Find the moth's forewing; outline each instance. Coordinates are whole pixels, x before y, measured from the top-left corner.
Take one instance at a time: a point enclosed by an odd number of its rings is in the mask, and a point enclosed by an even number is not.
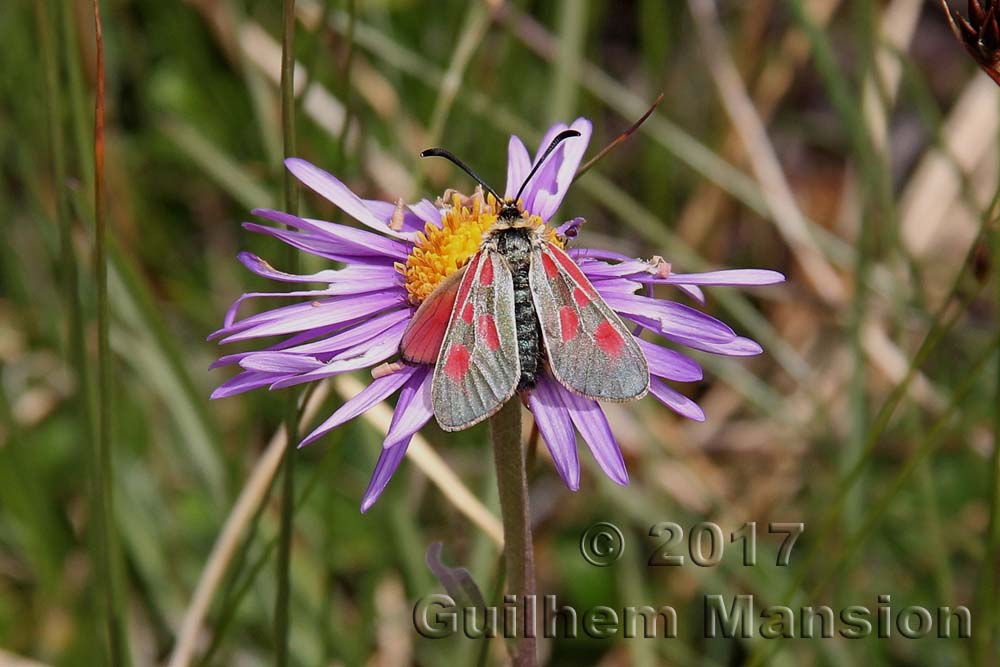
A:
[[[584,396],[602,400],[623,401],[641,397],[649,390],[650,377],[646,359],[631,334],[617,314],[605,303],[596,290],[572,259],[559,248],[549,243],[542,243],[532,253],[529,280],[534,306],[541,326],[545,348],[553,374],[562,385]]]
[[[431,293],[418,308],[402,337],[400,347],[401,357],[407,362],[430,364],[435,362],[439,354],[448,326],[461,283],[469,264],[445,278]]]
[[[463,430],[493,415],[515,392],[520,374],[514,306],[513,278],[506,260],[495,252],[481,250],[471,261],[458,289],[447,330],[437,359],[432,388],[433,409],[440,426],[447,431]]]

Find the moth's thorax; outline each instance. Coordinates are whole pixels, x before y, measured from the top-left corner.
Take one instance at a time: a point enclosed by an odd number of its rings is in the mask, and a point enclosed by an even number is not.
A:
[[[517,218],[499,218],[484,235],[483,247],[495,250],[502,254],[510,261],[510,254],[526,253],[546,241],[546,228],[543,222],[536,216],[523,215]]]

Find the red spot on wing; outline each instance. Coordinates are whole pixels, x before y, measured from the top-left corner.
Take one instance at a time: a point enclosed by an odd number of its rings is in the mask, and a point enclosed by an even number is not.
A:
[[[494,317],[488,314],[484,314],[479,317],[477,324],[477,331],[479,339],[482,340],[489,350],[494,351],[499,348],[500,342],[497,328]]]
[[[462,309],[461,314],[462,320],[468,324],[472,322],[474,313],[474,307],[472,301],[467,301]]]
[[[550,279],[554,278],[559,274],[558,268],[555,263],[548,254],[542,253],[542,262],[546,275]]]
[[[582,308],[584,306],[588,304],[591,300],[584,290],[579,287],[575,287],[573,290],[573,297],[578,306]]]
[[[577,264],[572,259],[556,246],[549,244],[547,254],[551,254],[555,259],[563,270],[569,274],[575,282],[589,294],[594,295],[596,292]]]
[[[487,258],[484,263],[479,277],[481,285],[487,286],[492,284],[494,277],[493,261]]]
[[[444,371],[453,381],[458,382],[464,377],[468,370],[470,356],[468,348],[464,345],[459,343],[455,343],[450,347],[445,364]]]
[[[478,264],[482,261],[483,257],[482,253],[477,253],[471,260],[465,276],[463,278],[458,292],[457,301],[463,304],[467,299],[470,289],[471,291],[472,284]]]
[[[621,335],[608,320],[604,320],[598,326],[595,332],[595,336],[596,342],[599,348],[612,357],[617,357],[621,355],[625,342]]]
[[[562,306],[559,311],[560,323],[560,331],[563,343],[568,342],[574,338],[577,334],[579,329],[579,319],[574,309],[569,306]]]

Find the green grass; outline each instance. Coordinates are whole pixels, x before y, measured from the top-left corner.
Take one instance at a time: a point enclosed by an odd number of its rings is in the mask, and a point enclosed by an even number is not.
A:
[[[564,638],[540,644],[547,665],[991,665],[1000,651],[1000,458],[996,453],[998,402],[997,98],[954,126],[958,99],[980,76],[931,2],[901,51],[880,36],[885,2],[844,3],[827,21],[812,2],[719,3],[724,42],[711,47],[734,61],[760,115],[815,249],[841,282],[848,298],[832,304],[811,284],[752,165],[716,87],[688,3],[534,2],[493,3],[299,0],[293,44],[306,94],[281,100],[282,3],[103,1],[107,206],[95,213],[94,112],[96,74],[92,3],[38,0],[5,8],[0,74],[0,363],[0,666],[16,656],[45,665],[111,665],[106,619],[113,611],[125,621],[119,645],[134,665],[167,665],[213,546],[272,435],[287,426],[289,394],[259,391],[213,403],[207,397],[228,371],[207,371],[219,348],[205,340],[238,294],[274,288],[243,270],[234,255],[250,249],[286,270],[323,268],[315,257],[290,258],[277,242],[242,230],[250,208],[294,204],[280,158],[288,150],[332,171],[365,197],[414,199],[469,185],[459,171],[416,158],[422,147],[445,145],[495,184],[504,180],[507,136],[516,131],[533,147],[550,122],[586,115],[596,124],[591,156],[639,117],[662,90],[665,101],[642,129],[576,183],[560,214],[588,218],[580,242],[643,257],[661,254],[679,271],[761,266],[787,272],[786,285],[750,291],[709,289],[706,309],[762,343],[767,353],[751,360],[700,356],[706,381],[680,389],[706,407],[707,424],[685,423],[653,400],[609,408],[633,482],[623,490],[604,479],[584,448],[582,490],[567,492],[542,447],[531,471],[538,590],[577,608],[670,604],[679,614],[677,639]],[[408,461],[366,516],[357,511],[382,438],[371,422],[357,419],[311,447],[290,452],[287,472],[262,489],[213,593],[187,665],[274,665],[288,642],[287,665],[504,664],[503,642],[420,638],[410,618],[417,599],[444,590],[423,561],[429,544],[441,541],[445,565],[467,567],[488,600],[498,598],[496,545]],[[877,607],[877,595],[890,594],[892,609],[965,605],[972,611],[973,638],[784,639],[705,639],[703,600],[753,593],[757,610],[774,604]],[[651,525],[717,522],[726,533],[757,521],[758,564],[746,568],[729,539],[717,566],[651,567]],[[485,426],[451,435],[429,425],[423,434],[496,517],[500,515]],[[596,521],[613,521],[626,535],[625,557],[609,568],[594,568],[579,555],[579,535]],[[781,539],[766,532],[768,521],[806,524],[787,568],[774,565]],[[888,110],[886,145],[876,142],[862,100],[870,81]],[[346,223],[344,215],[310,194],[298,196],[302,213]],[[907,208],[916,191],[946,199],[945,215]],[[100,541],[101,471],[116,541]],[[899,84],[875,74],[881,53],[899,60]],[[873,326],[898,352],[898,363],[872,347]],[[346,399],[331,391],[305,431]],[[923,225],[936,228],[931,244],[913,245]],[[982,159],[971,167],[961,152],[985,145]],[[920,168],[933,153],[946,162],[937,172]],[[99,223],[107,226],[107,248],[94,245]],[[106,302],[108,355],[99,355]],[[976,137],[958,150],[959,129]],[[117,568],[121,591],[106,585]]]

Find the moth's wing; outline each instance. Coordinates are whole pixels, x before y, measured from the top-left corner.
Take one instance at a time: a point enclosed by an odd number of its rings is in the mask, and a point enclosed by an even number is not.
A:
[[[433,407],[437,420],[443,429],[453,431],[469,427],[493,415],[515,393],[520,373],[514,305],[513,277],[506,261],[499,253],[482,250],[473,258],[461,282],[435,369],[432,390]]]
[[[635,340],[618,315],[606,304],[575,262],[558,247],[545,242],[532,252],[529,279],[533,302],[542,330],[544,343],[552,373],[560,383],[575,392],[594,399],[620,401],[641,397],[648,391],[650,380],[647,362]]]
[[[420,305],[403,334],[400,345],[400,355],[406,361],[417,363],[433,364],[438,357],[463,277],[467,272],[468,264],[444,279]]]

